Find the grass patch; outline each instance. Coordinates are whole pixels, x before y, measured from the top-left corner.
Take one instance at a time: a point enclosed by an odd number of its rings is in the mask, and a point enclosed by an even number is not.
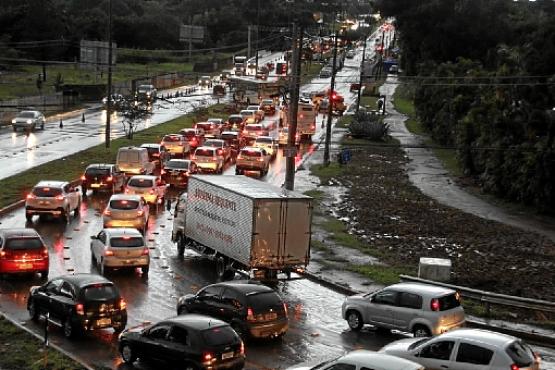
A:
[[[118,149],[125,146],[136,146],[146,143],[158,143],[165,134],[175,133],[183,128],[192,126],[195,114],[191,113],[147,129],[134,134],[133,139],[121,138],[111,141],[111,146],[107,149],[103,143],[66,157],[43,164],[7,178],[0,180],[0,186],[3,190],[0,194],[0,208],[24,198],[31,188],[41,180],[58,180],[71,181],[76,179],[81,175],[88,164],[95,163],[114,163]],[[223,105],[213,105],[208,110],[209,117],[224,118],[228,115],[221,112]]]
[[[304,194],[313,198],[317,201],[319,202],[320,201],[324,198],[325,194],[323,191],[315,189],[314,189],[304,192]]]
[[[337,177],[341,174],[342,170],[341,166],[338,163],[332,162],[327,166],[321,164],[317,164],[310,167],[311,174],[318,177],[320,179],[321,183],[325,185],[329,183],[332,178]]]
[[[51,348],[46,348],[41,341],[30,334],[18,328],[2,316],[0,316],[0,368],[5,369],[17,369],[40,370],[44,369],[57,370],[80,370],[85,368],[78,363]]]
[[[323,65],[319,63],[315,62],[312,62],[312,63],[304,65],[301,68],[301,85],[308,84],[310,83],[312,79],[319,75],[320,71],[323,67]]]
[[[342,115],[337,121],[335,125],[336,128],[347,128],[350,124],[353,121],[354,117],[353,115]]]
[[[456,155],[456,151],[453,149],[447,149],[435,147],[435,143],[430,139],[426,140],[427,145],[432,146],[432,150],[435,156],[439,159],[443,166],[452,176],[459,177],[463,176],[463,172]]]
[[[347,269],[354,272],[359,273],[367,277],[373,281],[385,285],[389,285],[394,284],[399,282],[399,274],[405,274],[409,271],[406,269],[396,268],[388,266],[380,265],[351,265],[353,264],[347,266]]]

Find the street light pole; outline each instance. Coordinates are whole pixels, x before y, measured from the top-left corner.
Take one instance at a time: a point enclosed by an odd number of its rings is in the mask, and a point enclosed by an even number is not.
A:
[[[105,144],[106,148],[110,148],[111,115],[112,107],[112,71],[111,67],[112,63],[112,0],[109,0],[108,23],[108,72],[107,95],[106,123],[105,132]]]
[[[257,0],[257,17],[256,36],[256,41],[255,46],[256,50],[255,65],[255,76],[258,71],[259,56],[258,51],[259,45],[259,22],[260,4],[260,0]]]
[[[361,96],[361,93],[363,81],[364,67],[366,51],[367,43],[367,37],[365,36],[364,38],[363,53],[361,65],[360,70],[359,87],[358,85],[357,100],[356,113],[358,113],[359,112]]]
[[[335,21],[337,14],[334,12],[333,26],[332,27],[335,33],[334,40],[333,59],[331,80],[330,85],[330,90],[328,96],[328,113],[326,129],[325,142],[323,160],[324,167],[330,165],[330,152],[331,136],[333,105],[333,96],[335,85],[335,80],[337,59],[338,37],[338,32],[335,28],[336,21]]]

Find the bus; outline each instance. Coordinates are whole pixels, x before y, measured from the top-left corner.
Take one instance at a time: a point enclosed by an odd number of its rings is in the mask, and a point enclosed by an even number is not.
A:
[[[247,56],[234,56],[233,59],[234,72],[236,76],[240,76],[245,75],[246,70],[247,66],[247,60],[248,60]]]
[[[279,97],[286,93],[288,81],[284,78],[274,78],[270,77],[266,80],[258,80],[252,77],[242,76],[230,76],[230,83],[234,92],[234,102],[243,103],[248,105],[255,104],[260,104],[263,99],[273,99],[276,103],[279,101]]]

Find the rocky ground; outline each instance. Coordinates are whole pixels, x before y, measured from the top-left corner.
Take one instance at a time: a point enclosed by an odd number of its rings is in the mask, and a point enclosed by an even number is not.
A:
[[[407,159],[400,148],[350,142],[347,138],[345,145],[353,145],[353,160],[330,183],[345,186],[348,190],[341,200],[332,203],[333,212],[349,224],[349,230],[367,242],[372,253],[391,266],[416,270],[420,256],[452,259],[455,284],[507,294],[555,301],[555,250],[553,242],[539,235],[474,216],[438,203],[423,194],[410,183],[405,171]]]

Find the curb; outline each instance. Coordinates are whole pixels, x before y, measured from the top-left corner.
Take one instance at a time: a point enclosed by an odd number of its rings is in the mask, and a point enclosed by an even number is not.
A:
[[[485,323],[474,320],[468,320],[467,318],[466,323],[468,327],[489,330],[514,336],[526,340],[531,343],[552,348],[555,348],[555,336],[548,336],[537,333],[518,330],[500,326],[493,325],[489,325]],[[336,292],[349,296],[362,293],[364,292],[356,291],[348,287],[344,286],[308,271],[304,270],[298,274],[305,277],[309,280],[317,283]]]
[[[96,369],[85,363],[80,359],[65,350],[59,346],[51,342],[47,346],[61,353],[67,357],[78,363],[86,369],[89,370],[96,370]],[[1,315],[7,320],[18,328],[30,334],[41,341],[44,341],[44,338],[27,327],[21,324],[7,315],[1,311]]]

